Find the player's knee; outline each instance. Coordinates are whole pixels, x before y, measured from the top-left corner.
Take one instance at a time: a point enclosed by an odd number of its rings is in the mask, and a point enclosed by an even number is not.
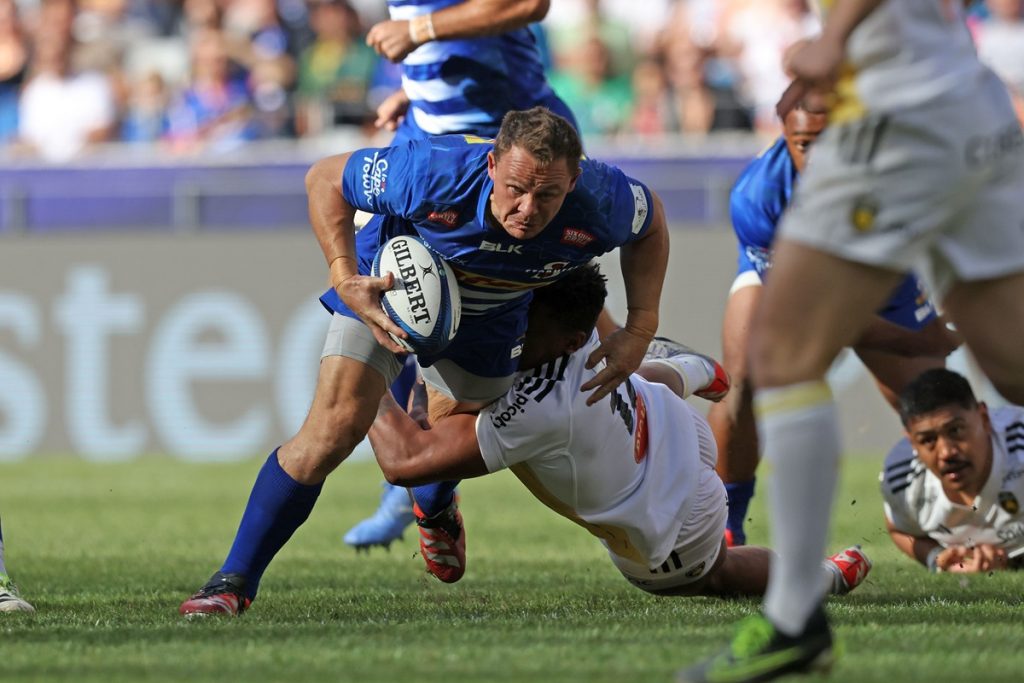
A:
[[[771,329],[766,329],[755,334],[752,339],[750,349],[750,376],[755,387],[772,387],[819,379],[825,375],[832,360],[827,350],[817,343],[815,339],[794,329],[783,334]]]

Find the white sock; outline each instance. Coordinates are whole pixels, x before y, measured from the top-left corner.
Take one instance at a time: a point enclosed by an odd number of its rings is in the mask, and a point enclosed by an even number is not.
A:
[[[684,389],[681,398],[686,398],[705,387],[715,378],[714,369],[708,361],[696,355],[684,354],[668,358],[647,360],[645,364],[658,364],[666,366],[674,371],[682,380]]]
[[[823,598],[828,581],[828,574],[822,563],[838,472],[838,462],[841,448],[836,407],[827,384],[822,380],[757,391],[755,397],[759,433],[764,447],[764,458],[769,464],[768,506],[770,514],[774,554],[764,606],[765,614],[782,633],[794,636],[802,632],[810,615]]]

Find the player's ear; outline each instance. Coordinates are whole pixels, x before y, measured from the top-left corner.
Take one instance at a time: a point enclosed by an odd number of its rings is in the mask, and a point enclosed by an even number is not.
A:
[[[984,427],[987,433],[992,433],[992,427],[989,412],[986,404],[983,400],[978,403],[978,411],[981,416]]]
[[[495,178],[495,172],[497,161],[493,151],[487,153],[487,167],[488,175],[493,182]]]
[[[567,337],[565,353],[571,354],[584,346],[590,335],[581,331],[576,331]]]
[[[580,176],[581,176],[582,170],[580,167],[577,167],[574,175],[571,180],[569,185],[568,192],[572,192],[573,191]]]

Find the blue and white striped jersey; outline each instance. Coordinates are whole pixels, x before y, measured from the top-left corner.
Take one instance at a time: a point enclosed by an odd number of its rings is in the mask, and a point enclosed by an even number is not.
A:
[[[459,282],[464,318],[486,314],[522,298],[532,289],[548,283],[600,255],[643,236],[651,223],[651,196],[647,187],[612,166],[588,159],[581,160],[581,176],[552,221],[535,239],[517,240],[503,230],[488,226],[489,204],[493,183],[487,172],[487,155],[493,148],[492,141],[474,136],[450,135],[430,138],[392,147],[363,149],[353,152],[343,173],[342,190],[345,200],[362,211],[401,219],[455,270]],[[321,299],[330,310],[338,310],[338,296],[332,288]],[[374,245],[360,246],[359,263],[372,261]]]
[[[402,64],[402,86],[410,100],[410,115],[416,127],[429,135],[466,132],[494,136],[502,118],[507,111],[528,109],[539,104],[555,109],[551,101],[556,97],[545,79],[540,52],[534,34],[526,27],[498,35],[468,39],[432,41],[421,45],[406,57]],[[437,11],[464,0],[387,0],[392,20],[409,20],[416,16]]]

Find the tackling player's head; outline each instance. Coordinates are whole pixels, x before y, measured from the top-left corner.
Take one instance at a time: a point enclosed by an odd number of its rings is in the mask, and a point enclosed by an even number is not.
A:
[[[902,391],[899,398],[899,411],[907,436],[916,454],[930,471],[941,480],[944,489],[953,500],[959,494],[976,495],[985,484],[991,471],[992,457],[991,425],[985,404],[978,402],[968,382],[963,376],[941,367],[923,372]]]
[[[594,328],[607,296],[606,280],[595,263],[575,269],[551,284],[534,290],[529,312],[528,327],[520,363],[520,369],[529,369],[581,348],[586,342]]]
[[[523,111],[511,111],[505,115],[494,144],[494,149],[488,156],[488,173],[495,186],[489,201],[491,215],[509,235],[517,239],[530,239],[537,236],[557,214],[567,194],[572,191],[580,173],[581,143],[577,132],[567,120],[542,107],[536,107]]]
[[[808,151],[827,124],[827,112],[823,110],[812,109],[802,101],[787,113],[783,120],[783,134],[786,141],[787,148],[798,172],[802,172],[806,164]]]

